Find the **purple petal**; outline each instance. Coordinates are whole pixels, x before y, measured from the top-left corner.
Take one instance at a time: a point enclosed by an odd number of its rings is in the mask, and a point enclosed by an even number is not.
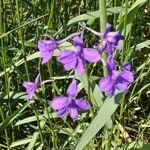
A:
[[[77,57],[77,62],[75,68],[75,69],[79,75],[82,75],[85,71],[85,69],[83,60],[79,57]]]
[[[120,40],[124,40],[126,38],[124,36],[119,33],[117,36],[117,40],[119,41]]]
[[[46,52],[41,51],[40,54],[42,58],[42,64],[44,64],[48,62],[52,57],[54,51],[44,51]]]
[[[100,51],[102,53],[107,47],[107,41],[105,40],[103,40],[102,43],[101,42],[98,46],[99,53]]]
[[[77,89],[77,81],[74,79],[73,79],[69,86],[67,90],[67,95],[71,97],[76,97],[78,92]]]
[[[120,76],[121,72],[116,70],[113,70],[111,76],[111,78],[114,80],[118,80],[116,79]]]
[[[107,63],[107,68],[109,72],[110,73],[117,68],[116,67],[116,66],[114,58],[111,56],[109,58],[108,56]]]
[[[40,74],[38,74],[37,77],[36,77],[34,82],[37,87],[39,85],[40,75]]]
[[[77,36],[73,38],[73,42],[75,46],[79,46],[83,47],[84,44],[82,39],[78,36]]]
[[[63,64],[64,65],[64,69],[67,71],[71,70],[71,69],[75,68],[75,66],[77,62],[76,53],[72,51],[66,50],[64,50],[64,52],[63,50],[57,58],[57,61]]]
[[[70,110],[70,116],[73,120],[74,122],[76,120],[78,115],[78,111],[77,108],[73,107],[71,107]]]
[[[31,82],[26,82],[26,80],[23,84],[23,85],[26,89],[27,97],[27,99],[32,99],[36,90],[37,87],[36,87],[35,83]]]
[[[114,86],[111,90],[107,91],[108,96],[111,97],[115,94],[115,88]]]
[[[106,30],[107,32],[111,29],[112,25],[108,23],[106,23]]]
[[[126,84],[124,83],[118,83],[117,85],[116,83],[116,88],[121,91],[125,93],[125,91],[126,93],[128,89]]]
[[[79,108],[81,110],[86,110],[90,108],[90,105],[87,100],[86,100],[82,98],[81,99],[77,99],[76,98],[75,103]]]
[[[96,62],[100,60],[100,56],[98,52],[99,51],[94,50],[96,49],[88,48],[84,48],[83,51],[84,59],[85,59],[90,62]]]
[[[134,77],[132,72],[131,71],[123,70],[120,74],[120,76],[118,78],[119,82],[124,82],[128,84],[132,83],[134,81]]]
[[[73,59],[72,62],[64,64],[64,68],[67,72],[68,71],[75,68],[76,62],[77,62],[76,59]]]
[[[111,32],[107,33],[107,35],[105,39],[107,39],[107,41],[111,43],[116,43],[114,42],[118,41],[117,35],[118,37],[119,33],[118,31],[116,32]]]
[[[106,24],[106,28],[105,32],[102,32],[101,34],[103,38],[105,38],[109,32],[112,26],[112,25],[108,23]]]
[[[38,49],[43,52],[55,50],[53,49],[56,49],[57,45],[55,41],[53,40],[39,40],[38,43]]]
[[[67,107],[69,105],[68,98],[63,96],[59,96],[54,98],[53,99],[50,104],[52,108],[56,110],[60,110]]]
[[[130,62],[126,62],[124,63],[122,68],[129,71],[131,70],[131,63]]]
[[[67,114],[69,111],[67,106],[62,109],[58,110],[58,116],[60,117],[64,117],[66,114],[67,116]]]
[[[40,52],[42,59],[42,64],[43,64],[49,61],[52,57],[53,53],[57,46],[56,41],[51,39],[49,40],[39,40],[38,43],[38,48],[40,51]]]
[[[113,55],[114,51],[113,44],[108,42],[107,41],[107,45],[106,50],[109,55]]]
[[[57,61],[64,64],[67,63],[73,62],[71,61],[76,57],[76,53],[73,51],[67,50],[63,50],[57,58]]]
[[[110,96],[110,97],[114,94],[115,88],[115,81],[110,78],[112,77],[108,76],[106,77],[104,77],[100,80],[99,85],[101,91],[103,91],[107,92]]]

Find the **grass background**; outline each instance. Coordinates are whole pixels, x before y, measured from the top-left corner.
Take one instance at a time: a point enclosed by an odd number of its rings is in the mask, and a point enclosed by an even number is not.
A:
[[[70,80],[72,73],[68,73],[64,72],[62,66],[56,63],[55,58],[49,63],[42,67],[37,47],[37,41],[45,34],[49,34],[53,36],[58,40],[80,29],[78,22],[85,21],[90,28],[100,31],[100,19],[101,15],[99,9],[99,1],[87,0],[77,0],[79,1],[68,0],[0,0],[0,149],[47,149],[74,149],[89,125],[97,113],[98,107],[93,105],[93,112],[81,114],[78,122],[73,122],[68,118],[61,119],[56,117],[56,113],[51,110],[48,103],[54,96],[64,94]],[[150,45],[150,32],[149,23],[150,3],[146,0],[107,0],[107,16],[108,22],[112,23],[115,29],[120,31],[127,38],[123,44],[123,51],[118,52],[116,58],[120,64],[126,60],[131,60],[133,70],[135,74],[135,83],[129,88],[129,92],[125,95],[118,107],[111,117],[111,127],[104,126],[88,143],[84,149],[130,149],[139,148],[147,149],[150,135],[150,117],[149,113],[150,101],[150,84],[149,80],[150,74],[150,57],[149,53]],[[33,80],[39,71],[40,72],[42,82],[46,82],[42,84],[38,91],[34,101],[28,102],[25,99],[24,89],[22,86],[23,80]],[[99,39],[87,32],[84,40],[88,42],[87,46],[92,46],[96,40],[97,43]],[[99,64],[94,72],[95,77],[99,77],[101,73],[102,69]],[[90,98],[82,89],[80,93],[83,97]],[[81,81],[81,90],[85,85]],[[92,63],[87,67],[92,68]],[[49,82],[45,81],[50,80]]]

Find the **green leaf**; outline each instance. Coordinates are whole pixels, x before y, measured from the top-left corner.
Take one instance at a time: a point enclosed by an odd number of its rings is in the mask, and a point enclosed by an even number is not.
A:
[[[23,64],[25,61],[26,60],[22,59],[20,60],[15,63],[12,63],[15,65],[12,65],[9,67],[5,69],[6,70],[2,72],[1,71],[0,76],[2,76],[6,73],[4,72],[9,72],[9,73],[13,72],[15,68]],[[27,56],[26,59],[27,57],[27,61],[30,61],[40,57],[40,52],[38,52],[40,51],[36,52]],[[72,50],[74,48],[72,44],[69,42],[65,42],[58,47],[60,48],[69,48],[67,49]],[[60,54],[60,49],[56,49],[54,52],[53,56],[58,56],[59,52]]]
[[[32,117],[28,117],[24,119],[17,121],[15,125],[16,126],[29,123],[32,122],[37,121],[37,117],[35,116],[30,116]],[[45,114],[43,115],[38,115],[39,120],[42,120],[46,118],[47,120],[48,116]],[[52,113],[50,114],[50,118],[56,118],[57,117],[57,113],[53,112],[55,113]]]
[[[94,21],[96,19],[100,17],[101,15],[99,10],[91,12],[89,12],[86,14],[82,14],[78,16],[74,17],[69,20],[67,24],[60,28],[56,34],[58,34],[62,32],[64,28],[68,27],[76,23],[83,21],[88,21],[87,24],[91,25]],[[113,15],[111,14],[122,13],[120,12],[124,11],[124,7],[111,7],[113,8],[108,8],[107,11],[107,15]]]
[[[102,106],[103,102],[104,102],[103,99],[104,98],[102,92],[100,90],[99,86],[97,84],[93,83],[92,84],[92,93],[95,99],[97,104],[99,107]]]
[[[78,150],[83,149],[91,140],[98,132],[106,123],[107,122],[108,122],[110,118],[117,108],[120,100],[121,100],[122,96],[122,93],[118,93],[117,95],[111,98],[107,98],[103,105],[102,106],[99,110],[96,116],[89,126],[85,133],[82,136],[77,145],[75,149]]]
[[[37,131],[35,131],[33,135],[27,148],[25,149],[28,150],[33,150],[34,147],[37,140],[39,136],[40,132],[38,129]],[[42,130],[43,129],[45,125],[46,121],[45,120],[41,120],[40,122],[40,126]]]
[[[145,48],[150,48],[150,40],[146,40],[148,41],[145,41],[141,43],[137,44],[135,50],[142,50],[140,49],[147,47]]]
[[[4,129],[15,119],[21,114],[24,110],[25,109],[32,103],[34,102],[32,101],[27,102],[24,106],[23,106],[9,116],[0,124],[0,132]]]
[[[137,0],[131,7],[128,11],[127,15],[126,24],[127,27],[125,28],[127,29],[126,32],[126,37],[128,35],[131,29],[132,25],[137,13],[139,8],[145,4],[148,0]],[[121,25],[119,25],[117,30],[122,31],[123,34],[124,32],[124,23],[125,19],[122,19],[121,23],[119,24]],[[126,13],[122,12],[124,13],[119,15],[123,15],[124,18],[125,14]]]
[[[20,140],[13,142],[10,146],[10,148],[22,145],[24,145],[30,142],[31,138],[27,138],[25,139]]]

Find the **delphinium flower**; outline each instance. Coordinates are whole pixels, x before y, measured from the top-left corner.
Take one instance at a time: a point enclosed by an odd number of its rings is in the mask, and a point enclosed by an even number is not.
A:
[[[61,40],[57,41],[52,37],[50,36],[49,35],[47,40],[43,39],[45,40],[39,40],[38,42],[38,46],[37,46],[40,52],[40,53],[42,60],[42,64],[44,64],[48,62],[50,60],[51,60],[52,57],[55,49],[61,44],[75,36],[82,34],[79,32],[71,34],[69,36]]]
[[[29,100],[32,99],[35,93],[35,92],[39,85],[40,75],[38,74],[39,75],[35,78],[34,82],[27,81],[29,82],[25,81],[24,80],[23,85],[26,89],[27,97],[25,97]]]
[[[81,98],[77,99],[76,97],[78,93],[77,88],[77,82],[74,78],[73,80],[69,86],[67,90],[67,96],[62,96],[54,97],[54,98],[51,102],[50,104],[53,109],[58,111],[58,116],[61,117],[66,116],[64,115],[70,114],[70,117],[75,121],[77,118],[79,111],[84,110],[90,109],[89,108],[90,106],[86,99]]]
[[[122,69],[120,71],[116,70],[116,65],[113,57],[111,56],[110,56],[107,61],[107,63],[108,75],[104,77],[102,77],[102,78],[99,82],[99,86],[101,91],[103,91],[107,93],[109,97],[111,97],[115,94],[115,90],[117,89],[125,93],[126,93],[128,89],[128,85],[132,83],[134,79],[133,74],[130,70],[131,70],[131,66],[129,62],[124,63]]]
[[[121,35],[118,31],[114,32],[110,32],[110,30],[112,26],[112,25],[108,23],[106,24],[106,28],[105,32],[101,33],[102,41],[102,42],[99,46],[99,50],[102,51],[104,51],[110,55],[113,55],[114,51],[115,48],[119,48],[117,49],[121,48],[121,45],[119,45],[119,41],[122,40],[124,40],[125,39],[123,35]]]
[[[57,40],[56,42],[52,37],[48,37],[50,38],[46,40],[39,40],[38,43],[38,49],[40,50],[40,54],[42,59],[42,64],[45,64],[46,63],[51,59],[55,49],[57,48],[58,44]]]
[[[122,47],[119,45],[119,41],[122,40],[124,40],[124,36],[119,33],[118,31],[114,32],[110,32],[110,30],[112,26],[112,25],[108,23],[106,24],[106,28],[105,32],[101,33],[102,41],[103,42],[99,45],[99,49],[100,51],[104,51],[106,52],[110,55],[113,55],[115,47],[116,48],[118,48],[118,49]]]
[[[84,48],[84,44],[82,39],[78,36],[77,36],[73,38],[73,41],[75,48],[74,52],[73,50],[63,50],[57,58],[57,61],[63,64],[64,65],[64,69],[67,71],[72,70],[70,69],[74,69],[79,75],[82,75],[85,71],[85,60],[91,62],[96,62],[100,60],[100,56],[97,50],[93,48]]]

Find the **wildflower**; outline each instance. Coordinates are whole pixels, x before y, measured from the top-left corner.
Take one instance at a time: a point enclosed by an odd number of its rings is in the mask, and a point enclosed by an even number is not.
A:
[[[133,74],[130,70],[131,68],[131,66],[129,62],[126,62],[123,66],[121,71],[117,71],[116,69],[116,65],[114,59],[111,57],[109,57],[107,61],[108,76],[107,74],[107,76],[102,78],[99,82],[99,84],[100,90],[105,92],[110,96],[108,97],[112,97],[114,94],[116,89],[117,89],[125,93],[126,93],[128,89],[128,85],[132,83],[134,79]]]
[[[77,36],[73,38],[73,42],[75,47],[75,51],[69,50],[63,50],[57,58],[57,61],[63,64],[64,65],[64,69],[67,71],[72,70],[70,69],[74,69],[79,75],[82,75],[85,71],[85,60],[89,61],[90,62],[96,62],[100,60],[100,56],[98,52],[95,49],[91,48],[83,48],[84,44],[82,40],[79,36]]]
[[[64,115],[70,114],[70,115],[74,122],[77,118],[78,114],[80,110],[85,110],[89,109],[90,105],[89,104],[86,100],[82,98],[78,99],[76,97],[78,93],[77,90],[77,81],[74,79],[69,86],[67,90],[67,96],[59,96],[54,98],[51,102],[51,107],[56,110],[58,111],[58,116],[61,117],[66,116]]]
[[[55,49],[56,49],[58,45],[57,41],[56,41],[51,37],[50,36],[48,40],[39,40],[38,43],[38,49],[40,50],[40,54],[42,59],[42,64],[45,64],[46,63],[51,59]]]
[[[34,82],[29,82],[31,81],[27,82],[25,82],[27,81],[23,82],[23,86],[26,88],[27,98],[29,100],[33,98],[35,92],[39,85],[39,83],[40,75],[39,75],[36,77]]]
[[[122,40],[124,40],[124,36],[119,33],[118,31],[114,32],[110,32],[110,30],[112,26],[111,24],[107,23],[106,26],[106,31],[102,33],[101,34],[102,38],[102,42],[99,47],[100,52],[101,51],[104,51],[108,53],[109,55],[113,55],[115,47],[116,48],[118,48],[118,49],[122,47],[119,45],[119,41]]]

